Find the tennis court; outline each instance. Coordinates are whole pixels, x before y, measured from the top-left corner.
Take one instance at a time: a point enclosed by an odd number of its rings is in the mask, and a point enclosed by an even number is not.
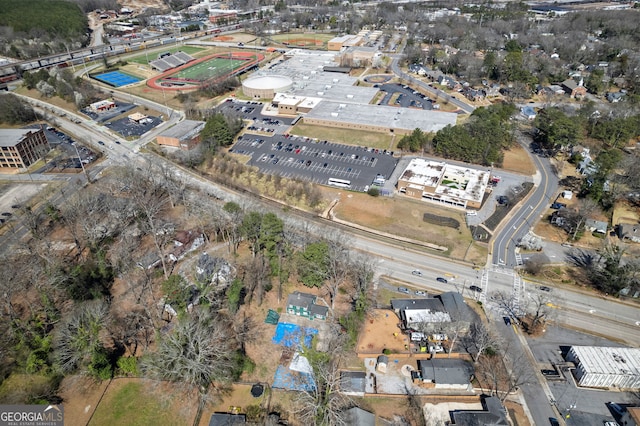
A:
[[[110,85],[114,87],[119,87],[134,83],[141,81],[141,78],[135,77],[120,71],[113,71],[105,73],[91,76],[95,79]]]

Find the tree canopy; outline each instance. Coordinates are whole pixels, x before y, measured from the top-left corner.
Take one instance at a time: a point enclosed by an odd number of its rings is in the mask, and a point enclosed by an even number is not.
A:
[[[448,126],[438,132],[433,139],[433,151],[440,156],[467,162],[485,165],[501,165],[503,158],[502,150],[508,148],[513,142],[510,120],[511,115],[515,112],[515,106],[511,104],[498,104],[485,108],[479,108],[474,111],[468,122],[462,125]]]
[[[0,0],[0,25],[12,28],[14,32],[30,33],[34,31],[43,31],[52,35],[72,38],[86,33],[88,28],[87,19],[80,7],[76,4],[68,1],[44,0]]]
[[[534,124],[537,130],[534,139],[545,149],[554,152],[561,148],[573,145],[577,142],[580,131],[579,121],[567,115],[560,109],[556,107],[541,109],[536,116]]]

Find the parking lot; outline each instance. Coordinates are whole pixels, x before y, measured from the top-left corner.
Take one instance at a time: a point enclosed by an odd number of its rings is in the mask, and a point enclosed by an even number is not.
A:
[[[357,191],[367,191],[373,182],[379,175],[388,180],[397,163],[391,152],[364,147],[339,144],[328,141],[320,141],[301,136],[287,134],[294,119],[278,117],[262,114],[263,103],[257,102],[245,102],[229,100],[218,107],[219,111],[234,112],[250,122],[245,134],[240,137],[229,152],[250,156],[248,164],[259,168],[262,172],[279,175],[283,177],[327,185],[330,178],[349,181],[350,189]]]
[[[399,106],[405,108],[420,108],[426,110],[433,110],[433,103],[429,97],[419,92],[414,90],[408,86],[395,83],[391,83],[389,84],[384,84],[377,86],[380,90],[386,93],[380,104],[381,105]],[[394,103],[390,103],[391,99],[397,92],[399,94]]]
[[[326,141],[318,141],[304,137],[285,134],[269,137],[247,133],[234,145],[231,152],[250,156],[249,164],[258,168],[265,173],[278,174],[284,177],[297,179],[327,185],[330,178],[348,180],[351,190],[366,191],[379,174],[388,179],[395,167],[396,161],[390,152],[375,150],[371,148],[353,146],[338,144]]]
[[[568,426],[601,426],[606,421],[620,420],[619,416],[609,408],[608,403],[613,402],[624,405],[632,404],[634,400],[632,393],[613,390],[594,389],[577,387],[570,369],[565,368],[563,372],[566,380],[555,380],[548,378],[549,387],[555,400],[555,404],[562,415],[566,416],[565,421]],[[601,346],[621,346],[617,343],[602,338],[555,326],[547,326],[546,331],[543,336],[536,338],[529,338],[529,345],[540,368],[544,370],[552,369],[554,364],[563,365],[564,361],[562,354],[567,351],[569,346],[574,345]]]

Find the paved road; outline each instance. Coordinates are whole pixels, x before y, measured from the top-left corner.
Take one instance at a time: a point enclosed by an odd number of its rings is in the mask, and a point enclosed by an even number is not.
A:
[[[407,249],[373,239],[368,236],[342,229],[343,234],[350,235],[353,247],[366,253],[378,263],[379,272],[419,289],[434,289],[440,291],[459,291],[467,297],[479,297],[478,293],[468,290],[469,285],[478,285],[482,272],[467,265],[420,251]],[[554,289],[552,294],[559,313],[559,323],[605,335],[614,330],[617,338],[634,345],[640,345],[640,313],[635,306],[623,304],[591,294],[568,290]],[[92,178],[98,176],[103,168],[126,161],[149,161],[163,164],[190,183],[226,201],[238,199],[239,195],[220,187],[176,166],[154,156],[142,156],[138,151],[139,147],[153,138],[160,129],[133,143],[123,142],[119,145],[114,143],[117,139],[111,133],[80,116],[76,116],[65,111],[66,117],[58,119],[58,126],[81,139],[88,140],[95,147],[102,150],[108,158],[98,167],[92,168]],[[493,261],[502,254],[506,272],[516,263],[513,251],[515,242],[534,222],[546,207],[546,203],[555,192],[555,182],[548,161],[534,156],[534,161],[539,170],[536,180],[538,186],[530,197],[519,210],[513,212],[503,229],[498,232],[493,247]],[[487,272],[488,280],[483,293],[490,294],[496,291],[510,292],[513,286],[513,277],[508,273]],[[532,387],[531,391],[524,390],[528,405],[535,407],[533,413],[536,423],[543,424],[548,411],[538,399],[544,394]],[[82,184],[83,175],[77,175],[69,181],[68,185]],[[422,278],[411,275],[413,269],[420,269],[423,273]],[[321,229],[334,228],[330,223],[324,222],[317,226]],[[309,215],[302,215],[297,218],[302,222],[310,222]],[[437,282],[436,277],[448,278],[447,284]],[[169,113],[176,122],[182,116],[177,113]],[[105,141],[106,147],[94,145],[97,140]],[[490,297],[485,305],[487,309],[493,309]],[[288,219],[299,215],[294,211],[289,211]],[[149,101],[137,98],[141,104],[149,105]],[[31,100],[39,106],[46,107],[41,101]],[[62,203],[62,193],[55,200]],[[131,95],[116,94],[126,99]],[[155,109],[163,107],[152,103]]]
[[[529,154],[535,165],[537,170],[534,180],[535,187],[532,192],[511,214],[496,233],[491,243],[490,252],[493,264],[498,265],[504,265],[510,268],[514,268],[518,266],[515,253],[516,246],[519,240],[531,230],[547,209],[551,200],[556,194],[558,190],[558,180],[552,170],[549,160],[530,153],[529,140],[526,136],[518,135],[518,141]]]
[[[441,90],[431,86],[416,78],[411,75],[404,72],[400,69],[399,62],[401,55],[398,54],[393,56],[391,67],[392,71],[398,76],[408,81],[414,86],[418,86],[424,90],[433,94],[440,99],[447,99],[452,104],[459,108],[466,113],[470,114],[476,109],[473,106],[461,101],[447,93]]]

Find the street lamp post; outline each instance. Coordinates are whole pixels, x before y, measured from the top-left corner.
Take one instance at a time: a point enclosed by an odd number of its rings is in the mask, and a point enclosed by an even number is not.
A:
[[[77,148],[77,146],[74,142],[74,145],[73,145],[75,149],[79,160],[83,171],[87,179],[87,183],[91,183],[90,177],[89,176],[84,166],[84,164]]]

